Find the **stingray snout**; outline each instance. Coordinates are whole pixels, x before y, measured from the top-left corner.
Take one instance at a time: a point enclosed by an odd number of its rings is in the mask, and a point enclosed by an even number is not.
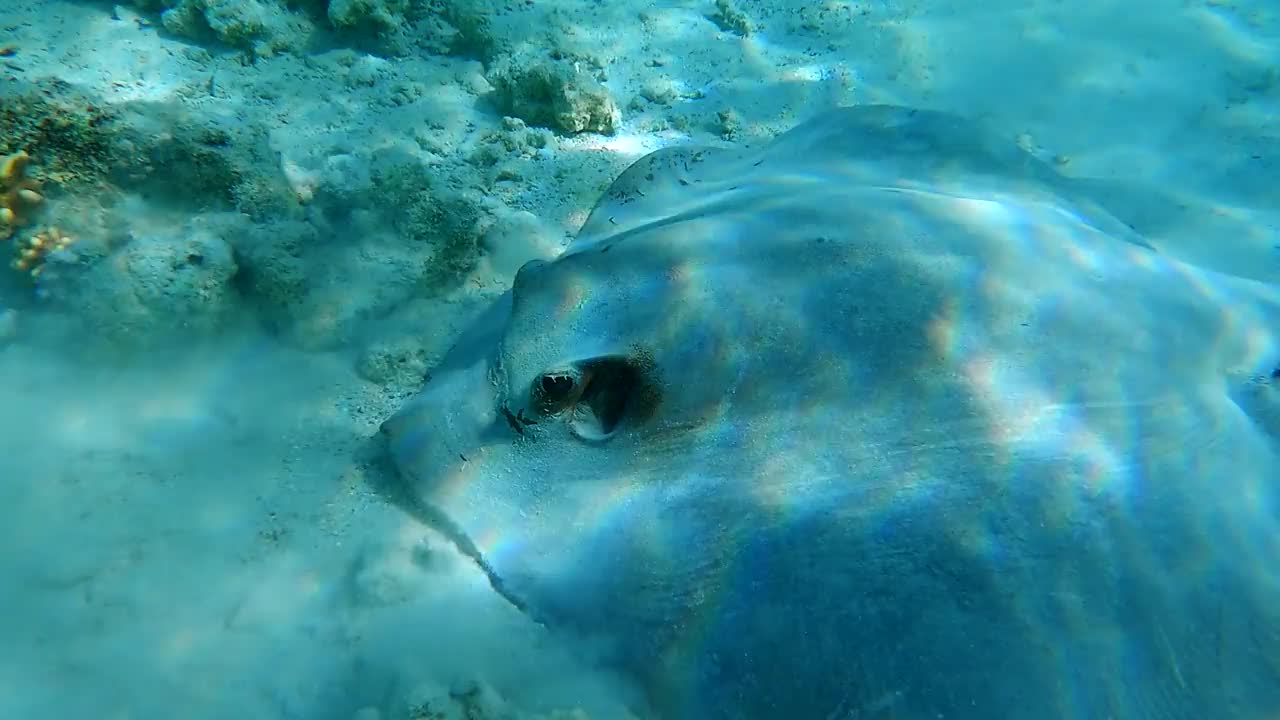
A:
[[[381,425],[380,429],[387,442],[387,448],[404,482],[412,484],[418,496],[429,495],[485,443],[485,434],[492,431],[497,413],[497,402],[493,384],[489,381],[486,364],[478,363],[474,366],[460,368],[436,375],[419,395]]]

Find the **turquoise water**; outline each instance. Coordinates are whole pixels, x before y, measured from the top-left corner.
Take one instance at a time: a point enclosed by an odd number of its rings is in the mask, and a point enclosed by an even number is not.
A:
[[[736,2],[619,3],[386,0],[138,0],[132,3],[8,0],[0,37],[0,252],[0,529],[0,718],[709,718],[1280,718],[1280,157],[1280,11],[1265,2],[1030,3]]]

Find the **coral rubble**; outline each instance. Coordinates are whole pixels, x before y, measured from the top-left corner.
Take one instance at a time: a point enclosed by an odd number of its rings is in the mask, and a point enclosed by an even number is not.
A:
[[[3,158],[0,162],[0,238],[10,237],[16,228],[29,222],[43,201],[40,183],[27,176],[27,168],[31,157],[24,151],[19,151]]]
[[[534,58],[519,54],[500,57],[487,77],[494,89],[498,106],[502,112],[521,119],[533,125],[543,126],[565,135],[587,132],[613,134],[621,120],[619,108],[607,89],[589,73],[579,69],[577,63]]]
[[[35,279],[42,271],[45,260],[49,254],[68,247],[75,239],[55,226],[51,226],[18,241],[17,246],[17,257],[11,262],[11,267],[22,272],[28,272]]]

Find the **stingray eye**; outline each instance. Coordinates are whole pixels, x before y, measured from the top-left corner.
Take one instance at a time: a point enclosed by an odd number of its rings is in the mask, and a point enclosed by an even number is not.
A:
[[[569,407],[578,399],[582,391],[583,379],[580,371],[576,369],[567,369],[541,374],[534,383],[533,392],[534,407],[542,414],[555,414]]]
[[[574,379],[564,375],[553,375],[550,374],[542,376],[540,382],[543,394],[546,399],[553,402],[562,400],[567,398],[573,389],[574,385]]]
[[[530,390],[533,410],[543,416],[564,416],[571,431],[580,439],[594,441],[609,440],[626,422],[633,425],[644,422],[655,413],[661,395],[656,379],[656,370],[647,352],[638,349],[633,355],[608,355],[575,361],[537,375]]]

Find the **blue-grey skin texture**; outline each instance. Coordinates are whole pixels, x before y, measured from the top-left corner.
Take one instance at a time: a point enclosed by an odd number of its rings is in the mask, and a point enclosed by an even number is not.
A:
[[[422,391],[382,427],[406,493],[487,570],[499,591],[556,632],[590,635],[647,690],[653,716],[668,720],[912,718],[927,719],[1280,718],[1280,380],[1280,291],[1190,266],[1153,249],[1032,157],[955,117],[901,107],[843,108],[813,119],[757,149],[670,148],[642,158],[613,184],[563,257],[522,267],[510,292],[462,338]]]

